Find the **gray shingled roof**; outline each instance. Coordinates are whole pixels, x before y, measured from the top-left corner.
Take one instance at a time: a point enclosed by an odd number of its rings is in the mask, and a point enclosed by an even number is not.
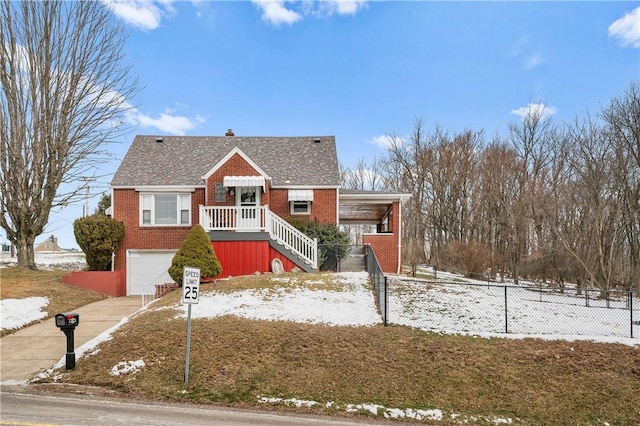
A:
[[[334,136],[308,137],[247,137],[165,136],[137,135],[111,181],[111,186],[176,185],[203,185],[203,176],[236,146],[271,177],[273,185],[285,185],[285,181],[288,177],[291,185],[307,185],[316,186],[323,185],[340,186],[340,180],[337,156]],[[163,142],[156,142],[161,138]]]

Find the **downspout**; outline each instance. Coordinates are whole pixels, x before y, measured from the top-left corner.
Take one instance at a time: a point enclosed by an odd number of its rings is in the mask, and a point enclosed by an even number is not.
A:
[[[114,190],[112,186],[110,190],[111,202],[111,219],[116,219],[114,218],[115,212],[115,203]],[[112,252],[111,257],[111,272],[115,271],[115,259],[116,257],[115,252]]]
[[[336,226],[338,227],[340,226],[339,207],[339,198],[340,188],[336,188]]]
[[[397,272],[398,276],[401,272],[402,265],[401,264],[401,252],[402,246],[401,242],[402,224],[402,204],[401,201],[398,205],[398,256],[397,263],[398,263]]]

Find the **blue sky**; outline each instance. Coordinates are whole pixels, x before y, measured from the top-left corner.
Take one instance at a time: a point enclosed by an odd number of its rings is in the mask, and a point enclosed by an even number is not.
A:
[[[422,116],[430,127],[438,124],[451,131],[484,129],[488,136],[502,132],[530,107],[543,107],[558,123],[569,122],[588,111],[595,114],[614,97],[622,95],[632,80],[640,80],[640,2],[495,2],[301,1],[137,1],[133,2],[105,1],[130,32],[124,52],[143,88],[131,103],[137,107],[132,116],[133,132],[112,150],[121,159],[135,134],[185,135],[222,135],[230,127],[237,135],[252,136],[335,135],[340,163],[352,165],[362,158],[369,160],[383,153],[384,136],[393,133],[402,136],[411,133],[414,117]],[[82,206],[72,206],[52,214],[46,232],[37,241],[55,233],[63,247],[76,247],[71,224],[82,212]],[[107,190],[110,177],[94,183],[91,191],[94,195]],[[116,160],[102,171],[113,174],[118,164]],[[94,210],[98,197],[90,199],[90,210]]]

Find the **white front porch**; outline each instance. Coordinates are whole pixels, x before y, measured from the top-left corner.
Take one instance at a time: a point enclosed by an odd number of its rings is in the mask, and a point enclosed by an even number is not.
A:
[[[267,232],[271,239],[289,250],[314,269],[318,269],[317,239],[312,239],[269,210],[268,206],[249,207],[243,206],[223,206],[217,207],[200,205],[199,210],[199,222],[206,232],[218,231],[245,232]]]

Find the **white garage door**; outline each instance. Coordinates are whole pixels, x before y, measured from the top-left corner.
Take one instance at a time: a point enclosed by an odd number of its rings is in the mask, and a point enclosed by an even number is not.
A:
[[[173,257],[177,250],[127,250],[127,295],[155,294],[155,284],[172,283],[173,281],[168,273],[168,269],[171,265]]]

